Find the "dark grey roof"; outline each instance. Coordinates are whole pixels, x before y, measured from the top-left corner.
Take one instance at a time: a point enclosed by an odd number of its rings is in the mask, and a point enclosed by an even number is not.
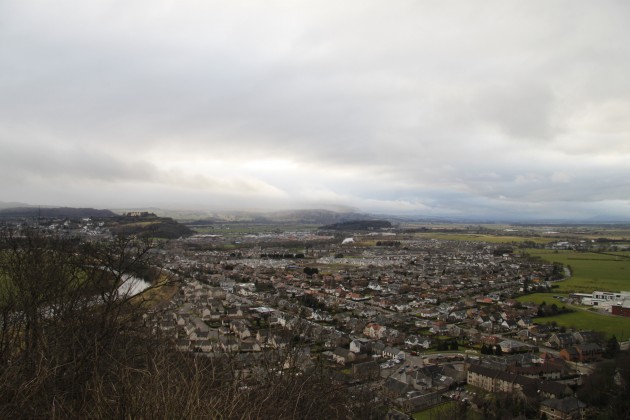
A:
[[[573,397],[569,397],[561,399],[550,399],[542,401],[541,404],[542,405],[561,411],[565,413],[569,413],[586,407],[586,405],[577,399]]]

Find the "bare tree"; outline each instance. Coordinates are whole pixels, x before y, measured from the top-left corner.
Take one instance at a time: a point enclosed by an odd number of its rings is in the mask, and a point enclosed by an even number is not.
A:
[[[143,321],[152,287],[137,296],[124,287],[139,267],[147,267],[151,243],[143,239],[119,237],[107,242],[93,243],[44,235],[35,231],[19,235],[7,231],[0,238],[0,418],[210,418],[225,419],[292,418],[315,419],[371,418],[378,414],[370,387],[350,387],[334,378],[323,363],[311,362],[297,343],[248,357],[227,353],[211,357],[176,351],[172,342],[151,332]]]

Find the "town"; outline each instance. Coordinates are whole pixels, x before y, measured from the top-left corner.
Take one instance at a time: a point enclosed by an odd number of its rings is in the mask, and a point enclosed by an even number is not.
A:
[[[598,411],[575,396],[600,360],[611,357],[628,344],[597,331],[533,321],[546,312],[560,313],[572,311],[570,304],[599,306],[616,315],[628,315],[630,292],[574,293],[562,299],[568,306],[554,304],[554,286],[572,274],[565,266],[530,257],[518,243],[453,240],[398,227],[371,226],[369,222],[362,229],[340,231],[328,226],[290,231],[279,225],[264,229],[225,224],[213,225],[212,230],[162,242],[151,250],[152,261],[159,269],[159,279],[170,284],[168,297],[146,311],[144,322],[158,335],[173,341],[178,350],[210,358],[226,354],[237,355],[244,384],[263,353],[298,351],[298,355],[283,364],[284,369],[306,370],[317,363],[325,365],[339,382],[348,387],[369,387],[390,418],[400,418],[433,409],[458,407],[481,414],[497,413],[501,405],[497,398],[489,399],[487,395],[508,396],[512,404],[528,418],[587,418]],[[75,225],[71,233],[93,240],[104,240],[109,234],[105,223],[87,218]],[[527,303],[522,297],[534,292],[548,294],[550,303]],[[67,220],[45,223],[48,232],[70,224]],[[543,246],[550,249],[571,246],[567,241],[549,241]],[[127,215],[136,219],[149,214]]]

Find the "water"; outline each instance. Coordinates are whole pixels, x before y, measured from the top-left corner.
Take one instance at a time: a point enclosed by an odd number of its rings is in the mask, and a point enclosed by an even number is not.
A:
[[[118,292],[120,296],[134,296],[142,292],[151,286],[149,283],[142,279],[132,276],[125,276],[123,280],[123,284],[118,288]]]

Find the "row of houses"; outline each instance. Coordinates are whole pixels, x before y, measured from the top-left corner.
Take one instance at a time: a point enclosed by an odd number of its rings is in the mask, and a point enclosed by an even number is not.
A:
[[[540,402],[538,413],[548,419],[585,419],[587,405],[573,397],[574,392],[569,386],[561,382],[536,379],[515,373],[498,370],[475,364],[471,364],[468,368],[467,375],[467,383],[489,392],[498,393],[508,393],[522,399],[531,401],[535,400]]]

